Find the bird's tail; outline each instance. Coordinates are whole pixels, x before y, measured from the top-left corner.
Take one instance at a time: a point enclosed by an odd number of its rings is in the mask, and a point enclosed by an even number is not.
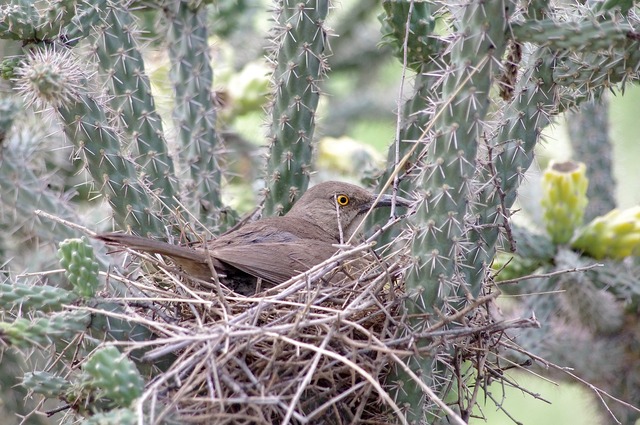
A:
[[[206,262],[206,258],[204,252],[187,247],[168,243],[138,236],[120,233],[103,233],[95,236],[95,238],[104,242],[110,245],[114,245],[126,247],[136,250],[164,255],[178,260],[182,259],[190,261],[197,261]]]

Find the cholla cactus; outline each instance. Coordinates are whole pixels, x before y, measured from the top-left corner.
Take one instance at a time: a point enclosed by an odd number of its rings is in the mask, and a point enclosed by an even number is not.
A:
[[[86,242],[77,239],[60,245],[62,273],[57,265],[35,285],[11,281],[0,286],[0,304],[4,311],[0,337],[7,345],[27,351],[45,348],[57,354],[50,369],[26,375],[23,386],[47,397],[63,400],[73,414],[89,416],[88,423],[147,422],[182,412],[233,415],[255,422],[313,422],[331,409],[334,421],[364,421],[372,410],[400,422],[468,421],[486,375],[499,376],[503,366],[486,347],[501,347],[503,330],[482,312],[493,289],[491,264],[498,247],[519,256],[521,269],[562,267],[588,270],[580,279],[558,278],[530,281],[550,291],[572,285],[579,299],[554,298],[535,307],[542,317],[583,321],[589,316],[603,318],[587,330],[596,335],[622,333],[625,319],[620,300],[636,301],[640,292],[632,269],[618,274],[620,264],[597,272],[588,268],[589,258],[565,247],[582,218],[573,209],[549,235],[532,235],[510,224],[510,214],[522,178],[532,163],[541,131],[555,115],[638,77],[640,58],[637,11],[626,2],[465,1],[461,2],[388,0],[381,9],[384,37],[407,68],[416,72],[414,93],[402,109],[396,144],[391,149],[379,188],[397,177],[398,188],[417,202],[401,238],[392,238],[400,255],[340,285],[322,283],[321,275],[335,265],[326,265],[268,299],[210,295],[187,285],[160,265],[158,275],[112,272],[104,283],[97,274],[102,258],[96,258]],[[101,197],[109,204],[109,227],[162,238],[191,237],[205,227],[216,232],[231,225],[220,189],[229,176],[216,108],[212,87],[208,1],[176,0],[153,2],[43,0],[37,3],[17,0],[0,7],[0,38],[20,41],[21,52],[1,63],[0,74],[9,79],[22,103],[34,108],[50,108],[72,148],[71,159],[84,169],[84,182],[69,175],[59,192],[49,187],[41,169],[24,164],[3,151],[0,184],[3,217],[31,216],[36,207],[54,212],[67,222],[86,223],[73,207],[71,188],[84,186],[90,198]],[[265,214],[283,214],[306,189],[313,166],[312,147],[321,82],[330,64],[326,20],[332,6],[327,0],[277,1],[274,6],[272,98],[265,179]],[[146,74],[150,58],[141,49],[160,40],[143,40],[136,16],[161,20],[169,43],[170,80],[173,87],[173,131],[166,131]],[[592,256],[634,254],[636,213],[626,220],[612,217],[584,228],[573,247],[600,243],[612,249]],[[24,241],[60,240],[75,236],[75,227],[33,225],[34,230]],[[0,136],[9,135],[13,113],[0,117]],[[578,209],[584,202],[582,177],[570,204]],[[167,411],[155,411],[157,397],[174,397]],[[455,406],[445,403],[450,388],[458,389]],[[565,196],[549,196],[549,212]],[[388,218],[381,212],[371,222],[384,225]],[[620,247],[612,239],[631,229]],[[347,265],[351,252],[342,253],[339,262]],[[111,344],[114,340],[126,347],[121,352]],[[537,326],[533,318],[521,326]]]
[[[275,68],[272,81],[274,95],[271,106],[271,122],[269,130],[270,150],[267,165],[267,187],[265,193],[265,213],[283,215],[307,188],[311,169],[312,145],[315,126],[315,116],[320,94],[320,82],[327,69],[326,56],[328,37],[325,21],[329,8],[329,0],[311,0],[304,2],[288,0],[277,0],[275,7],[275,19],[277,23],[272,38],[273,45],[272,58]]]

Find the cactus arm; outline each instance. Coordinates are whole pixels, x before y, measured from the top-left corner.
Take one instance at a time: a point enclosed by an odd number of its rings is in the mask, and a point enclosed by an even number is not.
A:
[[[3,149],[0,155],[0,198],[3,208],[7,213],[11,210],[16,219],[13,225],[23,220],[28,223],[34,219],[34,210],[41,209],[52,213],[57,216],[76,223],[82,222],[69,203],[59,194],[52,191],[47,187],[47,182],[27,167],[23,160],[19,160],[10,150]],[[38,236],[44,240],[73,237],[76,233],[71,229],[64,226],[33,226],[29,224],[35,231]]]
[[[181,151],[181,160],[188,165],[190,181],[187,186],[185,195],[189,195],[189,208],[203,224],[208,224],[212,227],[219,224],[219,219],[222,203],[220,194],[221,170],[218,158],[219,142],[215,128],[216,114],[211,92],[213,80],[213,72],[211,68],[206,21],[206,4],[193,5],[190,1],[181,0],[172,3],[172,7],[164,10],[169,25],[168,38],[171,63],[170,75],[175,94],[175,104],[173,115]]]
[[[466,261],[468,265],[467,274],[470,279],[480,279],[484,268],[493,258],[498,240],[502,234],[495,227],[502,227],[506,229],[509,221],[509,210],[516,200],[517,191],[526,171],[532,164],[534,157],[534,149],[539,139],[542,129],[550,123],[550,111],[554,111],[553,101],[557,89],[552,78],[554,58],[547,48],[540,48],[537,52],[530,56],[525,67],[528,71],[522,76],[517,85],[514,97],[505,109],[503,121],[495,138],[489,148],[491,152],[489,163],[480,178],[479,204],[484,207],[475,209],[475,221],[469,224],[468,238],[471,248]],[[510,239],[515,240],[512,235],[507,235]],[[517,253],[517,243],[515,247]]]
[[[97,98],[85,91],[86,81],[83,70],[71,52],[60,46],[54,49],[46,48],[29,53],[21,68],[18,83],[23,94],[33,103],[52,106],[62,122],[64,131],[68,138],[76,148],[76,157],[81,158],[102,195],[109,203],[112,208],[115,220],[120,226],[142,234],[164,234],[164,225],[153,212],[152,204],[147,191],[137,179],[135,164],[121,154],[119,134],[110,125],[105,111],[108,107]]]
[[[505,8],[508,3],[494,2],[487,4],[480,2],[472,2],[465,6],[461,20],[463,27],[458,29],[457,38],[451,50],[451,67],[445,71],[443,87],[442,110],[436,122],[438,137],[426,146],[428,150],[424,170],[419,183],[421,198],[415,217],[416,230],[411,250],[418,261],[406,280],[409,289],[421,288],[422,292],[417,304],[429,312],[438,298],[445,299],[455,295],[460,265],[459,256],[463,251],[464,220],[472,193],[471,183],[475,173],[475,164],[478,145],[483,136],[483,123],[490,104],[489,92],[495,70],[493,60],[501,57],[506,45],[507,14]],[[476,280],[470,282],[473,286],[470,291],[476,295],[481,287]]]
[[[417,315],[410,322],[416,332],[428,323],[428,318],[447,303],[458,302],[467,290],[477,296],[483,280],[476,276],[468,281],[469,287],[465,289],[460,287],[467,284],[461,279],[464,251],[464,221],[470,199],[478,145],[483,136],[483,122],[490,106],[489,93],[494,72],[494,59],[502,57],[507,41],[505,36],[508,23],[507,7],[516,9],[514,3],[472,1],[465,5],[459,12],[461,27],[457,29],[456,38],[450,52],[450,66],[444,73],[441,111],[436,123],[438,136],[426,146],[427,154],[425,158],[424,170],[419,182],[420,199],[414,219],[415,230],[411,248],[416,262],[407,277],[406,285],[411,294],[405,303],[408,314]],[[404,382],[402,390],[397,393],[398,402],[409,406],[408,416],[411,421],[423,421],[427,415],[425,395],[418,386],[400,371],[395,382]],[[407,364],[424,381],[442,388],[445,382],[435,382],[434,368],[439,367],[433,357],[412,356]],[[427,341],[418,341],[419,346]]]
[[[576,22],[559,22],[554,19],[537,20],[529,19],[521,23],[514,23],[511,27],[514,40],[520,43],[531,43],[541,46],[547,46],[555,50],[565,49],[573,51],[587,50],[591,51],[614,48],[624,48],[630,44],[635,29],[629,24],[624,22],[610,21],[598,22],[595,18]]]
[[[164,205],[170,208],[175,205],[177,190],[173,181],[175,172],[172,159],[168,156],[166,140],[163,135],[162,121],[156,111],[149,80],[145,72],[143,58],[135,43],[136,37],[135,23],[130,12],[112,7],[106,13],[101,25],[97,26],[97,39],[93,45],[99,67],[107,79],[112,96],[110,100],[111,108],[116,114],[125,133],[134,140],[137,148],[135,160],[149,181],[152,189],[157,189]]]
[[[327,48],[327,35],[324,24],[329,8],[329,0],[309,0],[303,3],[291,0],[277,0],[275,6],[277,27],[273,41],[277,48],[272,56],[276,66],[272,79],[274,94],[271,106],[271,123],[269,129],[270,151],[267,163],[267,173],[264,209],[265,215],[284,214],[308,187],[312,153],[312,142],[315,126],[315,115],[320,95],[319,82],[327,68],[324,53]]]
[[[410,34],[415,34],[419,43],[407,47],[407,62],[417,69],[414,84],[414,95],[402,106],[402,124],[397,142],[390,146],[387,157],[387,168],[378,179],[377,191],[381,192],[390,178],[396,170],[398,160],[409,153],[410,157],[399,177],[399,193],[410,191],[411,182],[406,175],[420,160],[420,151],[416,149],[416,143],[422,136],[432,115],[426,112],[430,106],[430,102],[437,97],[435,90],[438,85],[438,81],[430,76],[437,71],[439,65],[438,58],[439,50],[443,49],[442,43],[432,36],[435,25],[433,4],[425,3],[414,3],[409,29]],[[385,14],[379,17],[382,24],[383,40],[392,45],[397,57],[402,52],[403,48],[409,11],[408,4],[402,1],[384,1]],[[388,212],[383,210],[373,210],[368,226],[380,225],[388,221]],[[397,234],[398,227],[382,234],[378,241],[382,246],[391,242]]]
[[[58,38],[62,28],[71,22],[75,15],[78,0],[50,0],[42,3],[37,9],[32,1],[13,1],[0,7],[0,38],[4,38],[32,42],[45,40],[50,41]]]
[[[612,154],[613,148],[608,132],[609,127],[608,122],[609,117],[608,110],[609,102],[605,96],[597,102],[582,103],[578,113],[572,113],[567,121],[573,155],[576,160],[584,162],[587,166],[587,176],[589,180],[589,186],[587,192],[587,196],[589,200],[585,213],[585,219],[590,220],[611,210],[616,207],[615,192],[616,183],[613,174]]]

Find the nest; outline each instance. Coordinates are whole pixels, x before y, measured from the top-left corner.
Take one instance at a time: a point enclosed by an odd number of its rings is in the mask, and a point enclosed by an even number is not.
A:
[[[397,404],[393,396],[398,388],[398,382],[385,382],[393,368],[402,368],[408,357],[418,351],[415,335],[409,334],[402,306],[405,299],[403,277],[408,265],[405,257],[397,253],[382,261],[371,250],[371,245],[364,244],[348,250],[296,278],[253,297],[240,296],[217,284],[206,290],[157,258],[146,258],[155,263],[155,271],[134,279],[110,275],[112,279],[124,282],[131,292],[123,301],[131,311],[127,320],[145,325],[157,336],[154,340],[131,344],[130,349],[144,349],[144,361],[167,365],[148,384],[140,402],[150,423],[180,422],[184,423],[237,424],[309,423],[320,424],[376,424],[405,422],[403,408]],[[495,296],[490,295],[478,300],[470,300],[463,309],[435,319],[420,335],[431,343],[421,344],[424,354],[438,359],[441,366],[456,376],[460,388],[477,386],[477,379],[472,382],[462,365],[470,359],[476,377],[500,379],[501,368],[496,361],[506,328],[523,325],[496,323],[487,312],[487,305]],[[458,402],[475,403],[476,391],[461,391]],[[453,413],[429,388],[423,388],[430,401]],[[449,332],[446,325],[454,321],[465,325]],[[148,301],[132,303],[131,293],[138,301],[143,295]],[[337,270],[342,279],[329,278]],[[413,375],[418,386],[426,385]],[[484,369],[490,365],[491,375]]]

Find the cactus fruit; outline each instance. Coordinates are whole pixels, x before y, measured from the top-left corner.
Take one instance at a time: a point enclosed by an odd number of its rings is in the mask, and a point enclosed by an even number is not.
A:
[[[92,247],[84,237],[80,239],[68,239],[62,242],[58,251],[58,255],[60,259],[60,263],[65,270],[65,273],[75,292],[82,297],[86,299],[94,297],[99,286],[98,275],[98,264],[95,259]]]
[[[98,350],[88,359],[83,368],[84,371],[87,375],[87,383],[91,386],[100,390],[102,396],[112,401],[116,406],[129,407],[142,393],[144,386],[144,382],[142,377],[133,362],[125,356],[121,354],[117,348],[113,346],[109,346]]]
[[[572,244],[573,247],[596,259],[602,259],[606,258],[619,260],[632,255],[640,255],[640,205],[623,210],[615,209],[603,216],[597,217],[580,230]]]
[[[542,181],[543,195],[542,199],[543,217],[547,231],[555,244],[567,244],[573,236],[576,229],[582,225],[584,214],[588,201],[586,196],[588,185],[588,180],[586,176],[586,166],[582,163],[569,162],[560,163],[552,162],[543,174]]]

